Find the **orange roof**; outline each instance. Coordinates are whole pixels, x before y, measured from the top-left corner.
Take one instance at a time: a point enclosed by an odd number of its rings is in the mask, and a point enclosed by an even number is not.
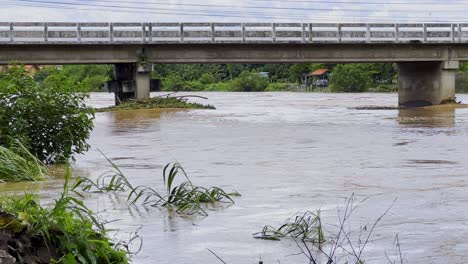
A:
[[[319,69],[315,70],[315,71],[310,74],[314,76],[322,75],[327,72],[328,72],[328,69]]]

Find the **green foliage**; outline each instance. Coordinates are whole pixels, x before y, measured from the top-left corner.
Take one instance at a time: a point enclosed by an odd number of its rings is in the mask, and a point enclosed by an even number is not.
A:
[[[320,212],[318,211],[315,213],[310,211],[306,211],[306,212],[298,214],[288,219],[278,228],[273,227],[269,225],[264,226],[262,231],[254,234],[254,238],[269,240],[279,240],[286,237],[314,243],[317,244],[321,244],[325,242],[325,239],[321,222],[320,216]]]
[[[72,87],[76,91],[82,92],[97,91],[101,91],[104,84],[112,78],[112,65],[64,65],[66,66],[54,67],[46,67],[34,76],[35,80],[41,83],[62,83],[62,86]]]
[[[36,196],[28,194],[23,198],[7,198],[1,202],[0,208],[4,215],[8,215],[10,222],[0,221],[2,232],[10,232],[14,235],[9,243],[8,249],[1,248],[16,258],[19,263],[24,254],[28,253],[34,256],[38,256],[38,251],[42,248],[46,248],[47,252],[42,252],[42,259],[46,253],[45,263],[49,258],[51,263],[128,263],[127,251],[117,247],[108,236],[103,223],[99,221],[92,211],[87,208],[82,201],[72,197],[68,194],[67,180],[60,198],[56,200],[51,207],[42,207]],[[13,242],[17,240],[28,241],[31,243],[21,245]],[[67,179],[71,176],[68,168],[67,173]]]
[[[398,91],[398,87],[397,85],[393,85],[381,84],[374,89],[371,90],[374,92],[396,92]]]
[[[59,163],[64,162],[75,154],[79,154],[88,150],[89,146],[86,142],[93,127],[94,111],[83,103],[88,94],[76,93],[73,86],[68,82],[62,83],[60,78],[48,81],[41,85],[27,75],[24,67],[9,67],[6,77],[0,79],[0,145],[7,146],[11,144],[13,139],[19,139],[33,155],[45,163]]]
[[[468,62],[463,62],[461,63],[460,64],[459,71],[463,72],[467,72],[468,70]]]
[[[0,182],[36,181],[44,180],[47,173],[47,170],[43,164],[23,146],[20,142],[17,142],[9,148],[4,147],[0,145]]]
[[[371,73],[365,69],[365,66],[358,64],[341,64],[343,65],[338,65],[334,68],[333,73],[330,77],[330,82],[332,92],[365,92],[370,87],[372,82]]]
[[[132,100],[122,103],[117,106],[102,108],[95,110],[98,112],[106,112],[123,110],[140,109],[166,108],[196,109],[215,109],[215,107],[211,105],[206,105],[192,102],[188,102],[188,96],[179,96],[165,95],[151,98],[149,101],[140,101]]]
[[[217,82],[217,79],[214,74],[210,73],[204,73],[198,80],[201,84],[206,85],[212,84]]]
[[[233,80],[231,84],[232,86],[232,91],[244,91],[249,92],[260,91],[264,91],[269,84],[269,80],[266,78],[261,76],[256,73],[253,72],[243,71],[237,78]]]
[[[211,187],[207,188],[194,185],[180,164],[177,163],[165,165],[163,172],[163,178],[166,190],[166,195],[160,193],[154,189],[146,186],[132,186],[120,169],[106,157],[108,161],[112,166],[114,171],[99,177],[96,182],[85,178],[78,178],[73,185],[73,191],[79,188],[83,191],[90,192],[101,192],[105,193],[113,191],[129,191],[128,200],[133,204],[143,199],[143,204],[147,204],[157,207],[165,207],[169,209],[174,209],[176,213],[184,215],[192,215],[197,214],[207,216],[206,207],[215,205],[221,203],[234,204],[232,197],[241,195],[237,192],[227,193],[222,189],[218,187]],[[185,179],[181,184],[175,185],[176,177],[181,171]]]
[[[162,90],[165,91],[182,91],[186,90],[186,82],[181,76],[176,74],[172,74],[163,79],[162,84]]]
[[[208,84],[205,88],[205,91],[224,91],[224,92],[228,91],[232,91],[232,87],[231,82],[220,82],[222,83],[217,83],[209,85]]]
[[[205,90],[205,85],[203,84],[199,81],[189,81],[191,82],[186,82],[186,90],[195,91],[201,91]]]
[[[289,89],[290,85],[286,83],[270,83],[266,89],[264,90],[267,91],[284,91]]]
[[[300,82],[303,75],[310,72],[310,65],[308,64],[295,64],[291,66],[290,71],[292,81],[296,82]]]

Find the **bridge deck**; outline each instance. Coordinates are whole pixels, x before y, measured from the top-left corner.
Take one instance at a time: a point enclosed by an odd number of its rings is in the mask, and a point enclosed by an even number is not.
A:
[[[185,44],[230,43],[236,44],[253,43],[372,43],[468,43],[468,23],[417,23],[413,24],[359,23],[222,23],[65,23],[9,22],[0,22],[0,45],[43,44],[166,44],[174,43]]]

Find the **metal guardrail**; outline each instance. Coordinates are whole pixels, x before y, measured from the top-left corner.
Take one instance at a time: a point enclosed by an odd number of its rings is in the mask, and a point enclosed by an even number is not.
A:
[[[94,43],[111,44],[140,43],[257,43],[468,43],[468,24],[433,23],[400,24],[372,23],[368,24],[360,23],[63,23],[7,22],[0,22],[0,44],[25,44],[29,43],[42,44],[52,44],[56,43],[79,44]]]

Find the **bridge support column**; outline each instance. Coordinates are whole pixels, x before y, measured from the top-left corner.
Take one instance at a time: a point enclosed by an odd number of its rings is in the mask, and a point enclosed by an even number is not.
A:
[[[436,105],[453,100],[455,100],[455,75],[459,65],[459,61],[447,61],[443,62],[405,62],[397,63],[397,67],[399,76],[399,105],[406,107],[416,107]]]
[[[149,100],[150,98],[151,75],[152,69],[152,65],[150,64],[146,64],[144,65],[138,65],[136,70],[135,77],[136,85],[135,90],[135,94],[136,100],[141,101]]]
[[[150,97],[151,69],[152,70],[151,64],[139,65],[132,63],[121,63],[114,65],[114,80],[109,83],[109,90],[115,93],[115,104],[118,105],[123,102],[133,99],[141,101],[148,100]]]

